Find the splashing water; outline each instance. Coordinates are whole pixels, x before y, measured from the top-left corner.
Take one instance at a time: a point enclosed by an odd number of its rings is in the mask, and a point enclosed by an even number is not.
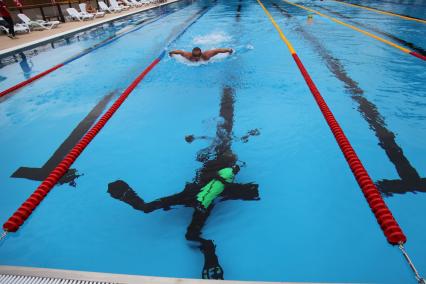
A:
[[[200,61],[194,62],[190,61],[183,57],[178,55],[173,56],[174,59],[178,62],[184,64],[188,66],[194,66],[194,67],[208,64],[222,61],[226,58],[231,56],[231,55],[227,53],[223,53],[215,56],[209,60],[207,61]]]
[[[223,32],[214,32],[206,35],[195,36],[192,42],[193,44],[198,45],[203,45],[207,47],[211,48],[216,45],[232,41],[232,37]]]
[[[223,61],[229,57],[233,57],[237,53],[244,53],[255,48],[250,44],[245,44],[236,46],[233,44],[233,38],[225,32],[220,31],[216,31],[205,35],[200,35],[194,36],[190,44],[185,48],[190,52],[194,46],[199,46],[203,51],[218,48],[233,48],[234,50],[233,54],[223,53],[219,54],[207,61],[192,62],[188,60],[181,56],[172,56],[178,62],[184,64],[188,66],[195,66],[206,65],[210,63],[214,63]]]

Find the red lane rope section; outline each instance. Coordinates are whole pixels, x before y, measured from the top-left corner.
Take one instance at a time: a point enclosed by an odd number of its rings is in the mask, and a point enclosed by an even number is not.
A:
[[[337,121],[302,63],[297,54],[293,53],[292,55],[318,105],[330,128],[354,175],[368,203],[383,231],[389,243],[395,245],[407,242],[406,241],[406,237],[397,223],[388,207],[386,205],[377,188],[368,174]]]
[[[426,56],[423,55],[416,52],[410,52],[410,54],[425,61],[426,61]]]
[[[61,63],[37,75],[19,83],[1,92],[0,93],[0,97],[2,97],[24,86],[46,75],[50,73],[59,68],[64,66],[65,65]]]
[[[143,78],[160,62],[161,58],[159,57],[152,62],[132,83],[120,96],[108,110],[99,120],[83,137],[39,186],[34,192],[18,209],[8,220],[3,226],[3,230],[10,232],[16,232],[33,211],[51,190],[59,180],[68,170],[73,163],[82,152],[104,126]]]

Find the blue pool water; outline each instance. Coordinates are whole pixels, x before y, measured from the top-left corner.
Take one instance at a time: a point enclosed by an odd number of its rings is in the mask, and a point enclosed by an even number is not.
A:
[[[290,54],[258,3],[253,0],[219,0],[213,3],[207,1],[181,2],[146,12],[81,34],[25,53],[31,70],[22,65],[21,57],[2,59],[0,90],[4,90],[116,34],[128,30],[145,18],[167,15],[63,67],[0,101],[0,220],[6,220],[40,183],[25,174],[10,177],[21,167],[48,169],[55,161],[61,146],[93,109],[103,109],[98,103],[110,104],[206,6],[211,8],[169,46],[167,50],[178,49],[232,47],[236,52],[230,56],[220,56],[208,64],[192,64],[166,56],[146,77],[72,166],[80,176],[54,188],[17,233],[11,234],[0,243],[0,264],[173,277],[200,278],[204,260],[197,244],[185,240],[185,234],[193,213],[193,208],[177,206],[167,211],[160,210],[145,214],[110,196],[107,185],[117,180],[125,180],[146,202],[181,192],[208,160],[215,161],[217,153],[236,158],[242,169],[234,181],[239,184],[258,184],[259,200],[229,200],[216,203],[202,231],[205,239],[213,239],[225,279],[271,281],[393,283],[415,283],[414,278],[398,249],[388,244],[326,123]],[[305,11],[277,0],[264,0],[265,5],[293,45],[374,181],[381,185],[386,202],[408,238],[406,247],[420,271],[426,275],[426,227],[425,218],[426,138],[426,64],[419,59],[316,15],[309,21]],[[425,25],[346,6],[330,1],[299,1],[304,5],[345,21],[361,22],[366,30],[376,29],[413,44],[420,49],[426,49]],[[384,3],[366,0],[355,3],[424,18],[426,2],[388,0]]]

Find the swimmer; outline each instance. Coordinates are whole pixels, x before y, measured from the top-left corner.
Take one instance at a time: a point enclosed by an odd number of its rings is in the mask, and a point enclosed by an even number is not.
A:
[[[224,48],[209,50],[204,52],[203,53],[199,47],[194,47],[196,48],[193,48],[192,52],[188,52],[180,50],[176,50],[169,52],[169,56],[175,55],[180,55],[188,60],[193,62],[197,62],[201,60],[203,61],[207,61],[209,60],[216,55],[220,53],[229,53],[229,54],[233,53],[233,49],[229,48]]]
[[[310,14],[308,16],[307,22],[308,24],[312,24],[313,22],[313,16],[314,15]]]

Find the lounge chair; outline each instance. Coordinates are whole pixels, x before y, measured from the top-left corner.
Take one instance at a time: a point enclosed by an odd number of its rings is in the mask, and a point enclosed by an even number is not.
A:
[[[120,12],[123,10],[119,7],[112,7],[114,6],[109,7],[104,3],[106,2],[100,1],[98,3],[101,10],[101,11],[111,13],[116,12]]]
[[[119,8],[121,8],[123,10],[127,10],[131,7],[123,5],[119,5],[116,0],[109,0],[112,7]]]
[[[153,2],[152,1],[148,0],[140,0],[139,3],[141,3],[143,5],[149,5]]]
[[[96,11],[96,13],[88,13],[86,9],[86,5],[85,3],[81,3],[80,2],[79,7],[81,11],[81,14],[94,15],[95,19],[97,17],[103,17],[105,16],[105,12],[102,12]]]
[[[136,7],[141,7],[142,5],[142,3],[140,3],[135,0],[122,0],[124,4],[125,3],[127,6]]]
[[[79,12],[74,8],[67,8],[66,10],[69,15],[70,15],[73,20],[83,21],[86,20],[90,20],[94,18],[94,15],[86,13],[86,14],[81,13]]]
[[[19,14],[17,15],[23,23],[28,29],[51,29],[56,27],[61,23],[58,21],[50,21],[38,20],[34,21],[24,14]]]

